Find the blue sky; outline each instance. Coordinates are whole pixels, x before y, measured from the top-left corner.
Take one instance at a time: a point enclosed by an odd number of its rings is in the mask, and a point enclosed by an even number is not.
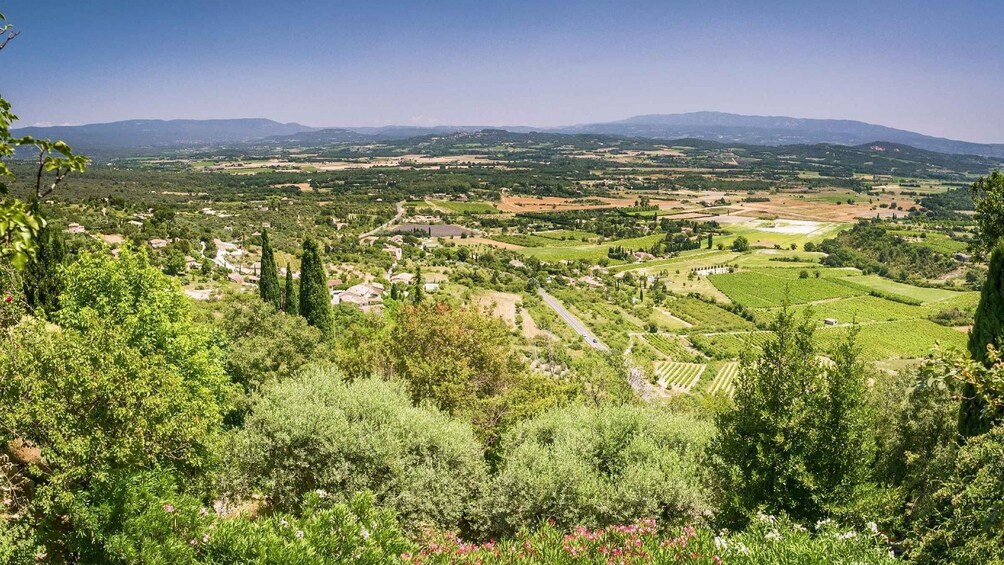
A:
[[[11,100],[24,125],[43,123],[84,123],[135,118],[264,117],[321,126],[369,126],[393,124],[559,125],[620,119],[639,114],[712,110],[751,114],[856,119],[945,137],[986,142],[1004,142],[1004,8],[1000,2],[829,2],[509,1],[315,2],[94,0],[78,1],[0,0],[0,9],[23,33],[0,54],[0,93]]]

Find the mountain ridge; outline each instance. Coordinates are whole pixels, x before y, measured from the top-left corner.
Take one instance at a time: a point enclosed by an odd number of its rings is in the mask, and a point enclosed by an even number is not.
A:
[[[293,122],[283,123],[264,118],[148,120],[142,119],[71,126],[27,127],[13,130],[13,134],[62,139],[82,151],[115,148],[150,148],[257,142],[280,143],[284,140],[303,142],[311,141],[334,143],[376,141],[491,129],[523,133],[599,134],[641,138],[671,140],[689,138],[728,143],[768,146],[795,145],[823,143],[852,146],[881,141],[942,153],[1004,158],[1004,144],[987,144],[948,139],[855,120],[796,118],[784,116],[756,116],[707,111],[686,113],[637,115],[622,120],[554,127],[510,126],[414,126],[392,125],[377,127],[313,127]]]

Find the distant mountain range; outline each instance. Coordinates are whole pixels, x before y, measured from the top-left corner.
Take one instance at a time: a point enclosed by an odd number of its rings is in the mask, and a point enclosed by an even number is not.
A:
[[[107,153],[122,149],[132,153],[146,149],[224,144],[293,144],[358,143],[490,129],[501,129],[517,133],[540,132],[570,134],[600,134],[666,140],[693,138],[719,142],[769,146],[824,143],[851,146],[880,141],[901,144],[936,152],[1004,158],[1004,144],[984,144],[940,138],[903,130],[851,120],[806,119],[770,116],[750,116],[716,112],[634,116],[625,120],[550,128],[535,128],[528,126],[445,126],[423,127],[402,126],[334,128],[317,128],[295,123],[281,123],[266,119],[180,120],[134,120],[90,125],[19,128],[13,134],[61,139],[76,147],[78,151]]]

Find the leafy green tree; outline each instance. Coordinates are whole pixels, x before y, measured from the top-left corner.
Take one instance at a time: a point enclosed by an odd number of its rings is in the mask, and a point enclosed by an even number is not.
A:
[[[320,331],[298,316],[288,316],[277,312],[257,296],[239,295],[228,299],[222,310],[222,328],[227,338],[228,352],[226,359],[226,371],[234,381],[244,386],[247,391],[257,391],[262,384],[273,380],[289,378],[302,367],[312,361],[318,362],[333,358],[332,351],[325,344]]]
[[[1004,236],[1004,173],[995,169],[989,176],[979,178],[971,187],[971,192],[976,204],[975,208],[976,234],[970,245],[972,250],[982,256],[992,251],[1001,241]]]
[[[988,274],[981,293],[981,298],[976,311],[972,328],[969,336],[968,349],[973,359],[989,366],[988,346],[1000,349],[1004,344],[1004,276],[1004,243],[1000,243],[994,249],[991,256]],[[990,427],[1001,415],[995,410],[988,410],[989,406],[985,398],[981,397],[972,383],[966,383],[963,387],[962,394],[963,398],[959,414],[959,432],[965,437],[971,437],[988,431]]]
[[[63,275],[61,268],[65,260],[66,252],[66,246],[62,233],[47,225],[40,230],[34,258],[29,261],[23,274],[24,284],[24,293],[29,309],[36,313],[44,312],[51,313],[59,309],[59,295],[63,289]]]
[[[299,304],[297,290],[294,284],[292,266],[287,262],[286,270],[284,291],[284,312],[289,315],[294,316],[299,315]]]
[[[407,305],[398,310],[387,341],[387,353],[393,375],[403,380],[415,403],[430,401],[443,411],[468,418],[474,423],[479,434],[489,444],[493,443],[499,427],[566,400],[572,392],[550,378],[532,376],[513,346],[508,329],[501,320],[488,317],[474,310],[454,307],[444,304],[423,303],[417,306]]]
[[[117,473],[88,492],[88,504],[79,506],[72,517],[76,527],[62,538],[66,549],[80,563],[170,563],[174,564],[233,563],[283,564],[290,563],[385,563],[397,560],[402,553],[413,549],[391,511],[377,508],[371,493],[356,493],[343,503],[323,494],[310,493],[302,503],[302,512],[295,514],[277,512],[266,516],[253,517],[246,514],[221,515],[207,509],[203,500],[184,489],[184,479],[168,472],[156,470],[129,474]]]
[[[330,296],[327,289],[327,283],[320,251],[316,242],[309,239],[304,242],[301,263],[299,298],[300,314],[306,319],[309,324],[318,328],[326,335],[330,335],[333,329]]]
[[[220,362],[221,354],[208,331],[190,322],[188,305],[176,282],[147,263],[145,256],[124,249],[119,260],[86,254],[67,271],[66,290],[61,297],[63,307],[55,318],[61,327],[53,328],[31,318],[8,330],[4,338],[12,347],[0,349],[0,373],[6,376],[0,388],[0,442],[22,445],[37,452],[28,469],[36,488],[29,515],[36,521],[53,559],[59,562],[67,525],[80,505],[86,505],[86,491],[118,471],[129,472],[168,466],[189,477],[199,476],[212,461],[211,452],[234,394]]]
[[[186,266],[185,256],[180,250],[172,248],[168,252],[164,264],[164,272],[169,275],[174,276],[184,273]]]
[[[749,243],[748,239],[744,236],[740,235],[732,242],[731,249],[737,252],[745,252],[749,250]]]
[[[254,406],[243,427],[231,439],[224,453],[225,466],[220,485],[239,498],[262,492],[277,509],[296,509],[305,494],[320,488],[342,502],[361,490],[372,490],[381,506],[395,510],[408,530],[416,531],[424,525],[450,529],[469,529],[480,521],[478,504],[488,476],[480,447],[469,425],[455,420],[432,407],[414,407],[401,385],[377,379],[359,379],[347,384],[332,367],[310,368],[293,378],[268,384]]]
[[[735,524],[759,509],[776,514],[783,513],[797,519],[814,521],[827,514],[829,507],[847,502],[863,473],[862,466],[870,459],[867,432],[867,413],[863,396],[863,373],[855,346],[849,343],[839,347],[833,356],[834,367],[827,369],[819,363],[813,343],[813,323],[809,317],[797,323],[792,312],[785,306],[771,325],[772,335],[757,358],[745,354],[737,380],[733,405],[719,413],[716,419],[719,432],[709,450],[713,464],[715,484],[723,505],[724,522]]]
[[[1004,513],[1002,509],[1004,498],[1004,426],[997,425],[985,434],[971,439],[960,451],[951,474],[937,494],[939,505],[938,521],[924,534],[918,548],[911,557],[919,563],[1004,563]]]
[[[580,407],[555,409],[518,425],[504,435],[501,444],[501,463],[491,487],[491,510],[494,533],[509,535],[529,525],[552,519],[561,529],[576,526],[598,527],[654,517],[665,525],[698,523],[711,512],[707,504],[709,498],[702,485],[703,451],[713,432],[712,424],[686,415],[669,413],[656,408],[636,406]]]
[[[267,303],[273,305],[277,311],[282,309],[282,291],[279,285],[278,272],[272,248],[266,230],[262,228],[261,237],[262,242],[261,267],[259,275],[259,290],[261,298]]]

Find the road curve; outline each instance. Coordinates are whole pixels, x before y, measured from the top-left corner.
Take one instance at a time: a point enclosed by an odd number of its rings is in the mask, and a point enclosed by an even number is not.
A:
[[[390,228],[394,224],[401,220],[405,213],[405,201],[396,203],[397,213],[391,220],[374,229],[361,234],[358,238],[361,240],[380,232]]]
[[[560,301],[542,289],[538,288],[538,293],[547,305],[553,309],[559,316],[583,338],[587,344],[596,349],[605,352],[609,351],[609,347],[599,340],[589,329],[585,324],[565,308]]]

